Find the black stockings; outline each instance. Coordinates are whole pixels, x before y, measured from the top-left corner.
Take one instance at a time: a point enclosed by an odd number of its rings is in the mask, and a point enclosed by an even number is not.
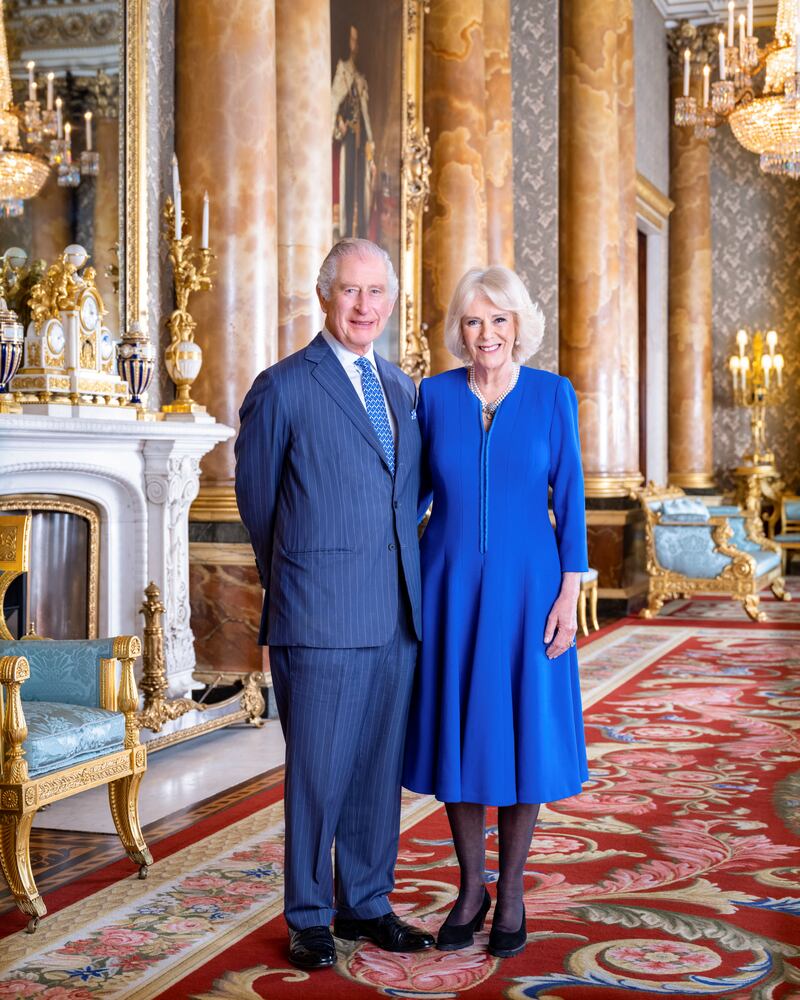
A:
[[[492,925],[502,931],[513,932],[519,929],[523,910],[523,874],[529,853],[539,809],[539,804],[519,804],[498,808],[499,862],[499,877],[497,885],[497,900]]]
[[[485,807],[479,804],[463,802],[445,804],[453,836],[455,849],[460,868],[460,886],[457,900],[447,919],[448,924],[463,924],[472,919],[479,909],[484,896],[485,854]]]
[[[523,900],[523,874],[539,810],[539,804],[522,804],[498,808],[499,876],[497,887],[497,899],[493,923],[499,930],[511,932],[518,930],[522,918]],[[475,916],[483,900],[485,864],[485,806],[473,803],[460,802],[445,804],[460,868],[460,887],[457,900],[447,919],[448,924],[464,924]]]

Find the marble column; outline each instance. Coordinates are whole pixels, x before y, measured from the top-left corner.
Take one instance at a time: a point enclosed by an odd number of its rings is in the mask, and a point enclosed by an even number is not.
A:
[[[487,265],[487,219],[484,156],[486,144],[486,96],[483,27],[484,0],[437,0],[425,21],[425,83],[424,122],[430,129],[432,174],[430,205],[423,218],[423,283],[422,314],[429,327],[432,374],[459,364],[443,345],[443,322],[455,284],[469,267]]]
[[[322,320],[315,289],[319,265],[331,246],[332,169],[331,165],[330,0],[276,0],[278,235],[278,268],[279,290],[278,339],[279,356],[283,357],[305,346],[320,329]]]
[[[668,463],[670,483],[685,488],[703,489],[713,487],[712,408],[712,260],[710,182],[710,154],[708,142],[694,137],[693,129],[672,125],[670,133],[670,196],[675,205],[670,221],[669,260],[669,296]],[[672,83],[672,101],[682,93],[680,79]]]
[[[636,314],[635,130],[633,117],[632,0],[573,0],[563,12],[560,76],[560,181],[559,252],[560,372],[570,378],[578,395],[586,494],[590,497],[624,496],[642,480],[638,469],[638,337]]]
[[[514,231],[511,52],[510,47],[511,17],[510,0],[484,0],[484,35],[486,110],[486,138],[484,154],[487,218],[487,254],[489,264],[501,264],[510,268],[514,268]]]
[[[176,148],[179,161],[184,211],[197,247],[203,194],[207,190],[211,199],[210,246],[215,255],[213,291],[194,294],[188,307],[197,322],[196,339],[203,351],[203,367],[191,393],[221,422],[236,427],[241,402],[257,373],[277,359],[277,211],[275,35],[275,0],[228,0],[224,3],[198,3],[194,0],[179,0],[176,9]],[[200,498],[217,495],[222,507],[233,497],[234,457],[232,440],[218,446],[204,459]]]
[[[114,291],[113,280],[106,273],[108,265],[115,261],[111,248],[120,241],[119,224],[119,119],[94,116],[93,120],[94,130],[94,145],[100,157],[100,169],[96,180],[94,210],[94,258],[93,263],[97,270],[96,284],[108,311],[105,321],[115,336],[120,336],[118,300]]]

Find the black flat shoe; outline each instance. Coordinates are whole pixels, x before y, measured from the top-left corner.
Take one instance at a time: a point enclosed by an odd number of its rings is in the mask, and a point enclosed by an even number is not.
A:
[[[320,925],[298,930],[289,930],[289,959],[292,964],[304,970],[311,970],[329,968],[335,965],[337,959],[335,944],[329,927]]]
[[[440,929],[437,937],[436,946],[439,951],[454,951],[469,947],[474,943],[474,933],[482,930],[486,916],[491,905],[491,898],[484,886],[484,897],[481,905],[475,916],[468,922],[461,924],[448,924],[447,919]]]
[[[392,911],[391,912],[380,917],[371,919],[362,919],[338,917],[334,919],[334,935],[345,940],[355,941],[363,937],[368,939],[382,949],[391,952],[401,953],[421,951],[433,947],[435,941],[431,935],[401,921]]]
[[[523,951],[527,942],[527,930],[525,909],[523,905],[523,913],[521,927],[515,932],[502,931],[493,926],[490,933],[488,950],[493,956],[501,958],[509,958]]]

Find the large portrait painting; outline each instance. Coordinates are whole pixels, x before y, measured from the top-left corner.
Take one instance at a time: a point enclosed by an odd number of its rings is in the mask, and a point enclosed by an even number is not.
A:
[[[333,238],[358,237],[370,239],[387,251],[402,283],[398,303],[376,348],[385,357],[409,369],[421,362],[415,332],[420,327],[414,311],[418,298],[416,274],[420,266],[418,217],[425,191],[417,192],[411,177],[421,171],[410,162],[421,153],[411,139],[422,129],[419,120],[421,65],[422,5],[408,0],[331,0],[331,127],[333,186]],[[424,149],[423,181],[427,182],[427,155]]]

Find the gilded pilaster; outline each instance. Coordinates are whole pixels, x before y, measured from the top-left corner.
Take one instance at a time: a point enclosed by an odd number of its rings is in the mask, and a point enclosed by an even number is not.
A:
[[[423,319],[428,323],[432,374],[456,366],[457,362],[443,345],[443,321],[455,284],[469,267],[487,265],[487,219],[484,158],[486,143],[486,94],[483,28],[484,0],[437,0],[426,19],[424,121],[430,129],[432,174],[430,203],[423,222]]]
[[[571,379],[578,395],[583,456],[587,496],[623,496],[641,480],[638,465],[638,345],[636,315],[636,268],[635,147],[631,0],[575,0],[563,11],[560,105],[560,288],[560,371]]]
[[[319,266],[331,245],[331,143],[328,139],[331,125],[330,0],[276,0],[277,72],[278,267],[279,291],[278,339],[279,356],[284,357],[308,343],[321,328],[321,315],[315,293],[315,285]]]
[[[713,486],[712,408],[712,256],[710,188],[710,153],[707,141],[695,138],[692,129],[672,125],[670,132],[670,196],[675,206],[670,219],[669,262],[669,382],[668,466],[670,483],[685,488],[707,488]],[[677,75],[672,84],[672,101],[683,92]]]
[[[486,85],[486,138],[484,154],[487,218],[487,253],[489,262],[514,268],[514,231],[511,58],[510,41],[511,19],[510,0],[484,0],[484,41]]]
[[[277,359],[277,323],[278,315],[275,33],[275,0],[228,0],[223,4],[179,0],[176,11],[176,139],[185,214],[198,245],[203,192],[208,190],[211,201],[210,245],[217,256],[213,291],[191,303],[197,326],[196,338],[203,351],[203,366],[192,393],[220,421],[237,427],[239,407],[256,374]],[[203,461],[201,499],[205,491],[232,493],[234,470],[233,439],[216,447]]]

